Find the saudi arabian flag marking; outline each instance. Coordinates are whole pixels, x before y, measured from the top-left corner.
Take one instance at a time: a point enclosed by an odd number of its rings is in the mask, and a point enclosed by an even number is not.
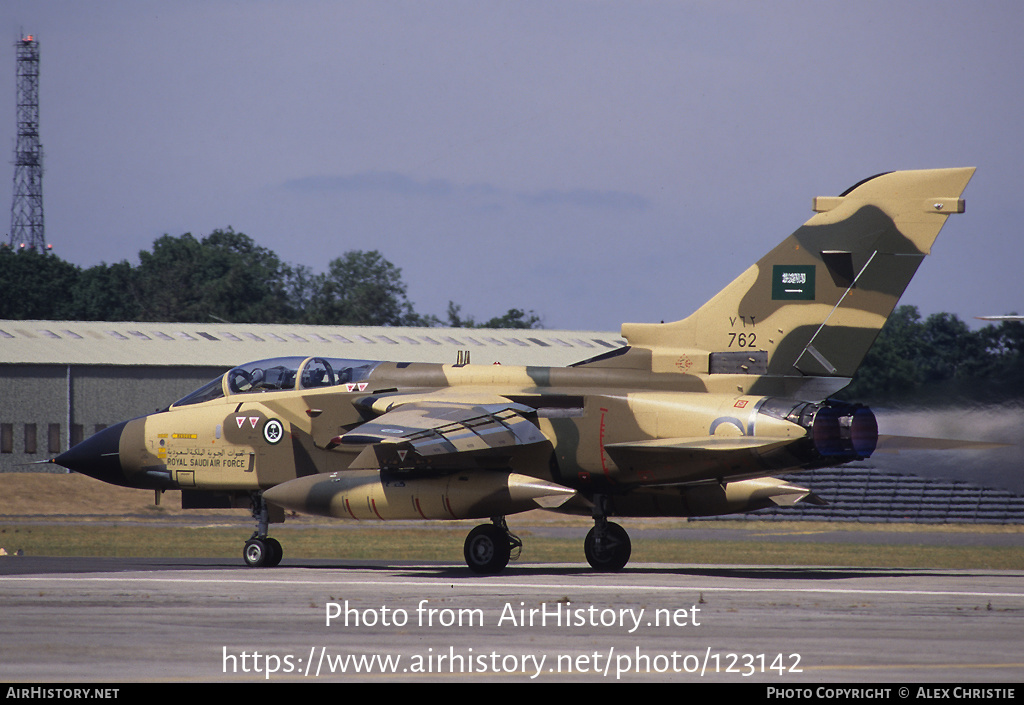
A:
[[[815,300],[815,265],[773,265],[772,300]]]

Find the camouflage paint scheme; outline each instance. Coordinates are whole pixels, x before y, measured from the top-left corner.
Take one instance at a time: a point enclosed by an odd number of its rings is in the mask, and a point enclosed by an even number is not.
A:
[[[268,524],[283,517],[282,507],[312,514],[360,519],[493,519],[470,533],[464,555],[475,573],[498,573],[521,542],[506,528],[504,516],[539,507],[594,516],[595,524],[584,544],[586,557],[597,570],[620,570],[629,559],[629,536],[607,517],[716,515],[816,499],[808,490],[773,479],[772,474],[839,464],[871,455],[878,437],[874,416],[866,407],[827,400],[849,382],[949,215],[965,211],[961,197],[974,168],[892,172],[867,179],[840,196],[815,199],[813,217],[692,315],[671,323],[622,325],[628,346],[566,368],[456,365],[359,361],[316,358],[262,361],[241,366],[163,411],[106,429],[55,459],[61,465],[122,486],[183,489],[186,502],[213,495],[236,507],[250,502],[258,528],[244,551],[249,565],[275,565],[281,558],[281,545],[267,535]]]

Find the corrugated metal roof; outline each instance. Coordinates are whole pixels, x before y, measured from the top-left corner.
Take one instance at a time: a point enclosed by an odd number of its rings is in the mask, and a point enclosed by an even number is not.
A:
[[[395,361],[456,363],[458,351],[470,350],[470,361],[476,364],[567,365],[625,345],[625,341],[615,332],[530,329],[410,328],[213,323],[215,324],[0,320],[0,364],[72,364],[161,366],[232,366],[253,360],[295,355]]]

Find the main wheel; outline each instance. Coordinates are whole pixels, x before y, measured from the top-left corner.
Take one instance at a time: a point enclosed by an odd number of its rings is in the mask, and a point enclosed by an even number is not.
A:
[[[596,570],[602,572],[616,572],[622,570],[627,563],[631,554],[631,542],[627,533],[620,525],[609,521],[606,525],[600,549],[597,545],[597,527],[592,528],[587,534],[584,544],[585,555],[591,566]]]
[[[508,565],[511,553],[511,547],[507,533],[504,529],[493,524],[485,524],[476,527],[472,530],[465,541],[464,554],[467,565],[476,574],[498,574]]]

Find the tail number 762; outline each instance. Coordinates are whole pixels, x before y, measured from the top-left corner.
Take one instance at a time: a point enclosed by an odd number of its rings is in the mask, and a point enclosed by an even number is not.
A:
[[[735,347],[744,348],[755,347],[756,341],[756,333],[743,333],[729,332],[729,340],[728,347]]]

